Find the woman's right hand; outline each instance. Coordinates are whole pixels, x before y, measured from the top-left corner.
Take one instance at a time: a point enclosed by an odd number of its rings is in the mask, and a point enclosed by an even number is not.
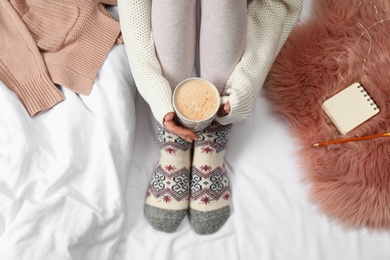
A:
[[[177,124],[174,119],[175,115],[174,111],[169,113],[164,116],[164,126],[171,132],[179,136],[187,141],[192,143],[193,141],[198,139],[199,137],[193,130],[185,128],[182,127]]]

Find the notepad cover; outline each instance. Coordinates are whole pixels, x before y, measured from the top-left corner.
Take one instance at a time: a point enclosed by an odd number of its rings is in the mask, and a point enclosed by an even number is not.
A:
[[[369,119],[380,112],[377,106],[360,83],[355,83],[328,99],[322,104],[322,108],[330,118],[337,128],[341,134],[345,134],[355,128]]]

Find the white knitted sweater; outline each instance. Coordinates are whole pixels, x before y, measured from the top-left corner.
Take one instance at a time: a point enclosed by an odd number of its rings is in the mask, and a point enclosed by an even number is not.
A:
[[[276,57],[300,14],[302,6],[302,0],[251,0],[248,6],[248,29],[246,45],[241,59],[230,76],[226,84],[223,95],[229,96],[231,111],[227,116],[215,118],[220,124],[227,124],[237,122],[247,118],[250,114],[255,100]],[[163,77],[161,68],[155,50],[151,27],[151,0],[118,0],[118,6],[121,29],[132,73],[139,92],[149,105],[156,120],[162,123],[165,115],[173,110],[171,88],[167,80]]]

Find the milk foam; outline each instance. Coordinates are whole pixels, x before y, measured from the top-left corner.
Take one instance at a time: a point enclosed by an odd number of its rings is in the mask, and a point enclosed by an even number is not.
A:
[[[175,99],[175,105],[180,114],[188,119],[197,121],[206,119],[213,115],[216,110],[217,105],[218,105],[216,93],[214,91],[209,85],[208,83],[200,80],[190,80],[183,83],[176,92]]]

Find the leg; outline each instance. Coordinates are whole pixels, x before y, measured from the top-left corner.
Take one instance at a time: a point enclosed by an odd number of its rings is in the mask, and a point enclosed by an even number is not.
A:
[[[247,22],[247,0],[202,0],[201,5],[201,22],[199,47],[200,57],[200,72],[202,77],[214,83],[221,93],[230,75],[241,57],[246,42]]]
[[[190,163],[191,143],[187,142],[183,139],[171,133],[157,122],[158,145],[160,149],[160,159],[155,171],[147,193],[146,201],[144,210],[146,217],[152,226],[157,230],[170,233],[176,230],[182,220],[187,213],[189,200],[189,185]]]
[[[172,89],[181,81],[192,76],[192,72],[195,58],[196,38],[196,0],[152,0],[152,29],[158,58],[162,67],[164,76],[170,83]]]
[[[211,234],[217,231],[226,221],[230,215],[230,192],[224,164],[224,156],[231,127],[231,125],[221,125],[214,122],[204,130],[198,132],[200,138],[194,142],[194,151],[192,167],[190,203],[190,221],[196,233],[201,234]]]

